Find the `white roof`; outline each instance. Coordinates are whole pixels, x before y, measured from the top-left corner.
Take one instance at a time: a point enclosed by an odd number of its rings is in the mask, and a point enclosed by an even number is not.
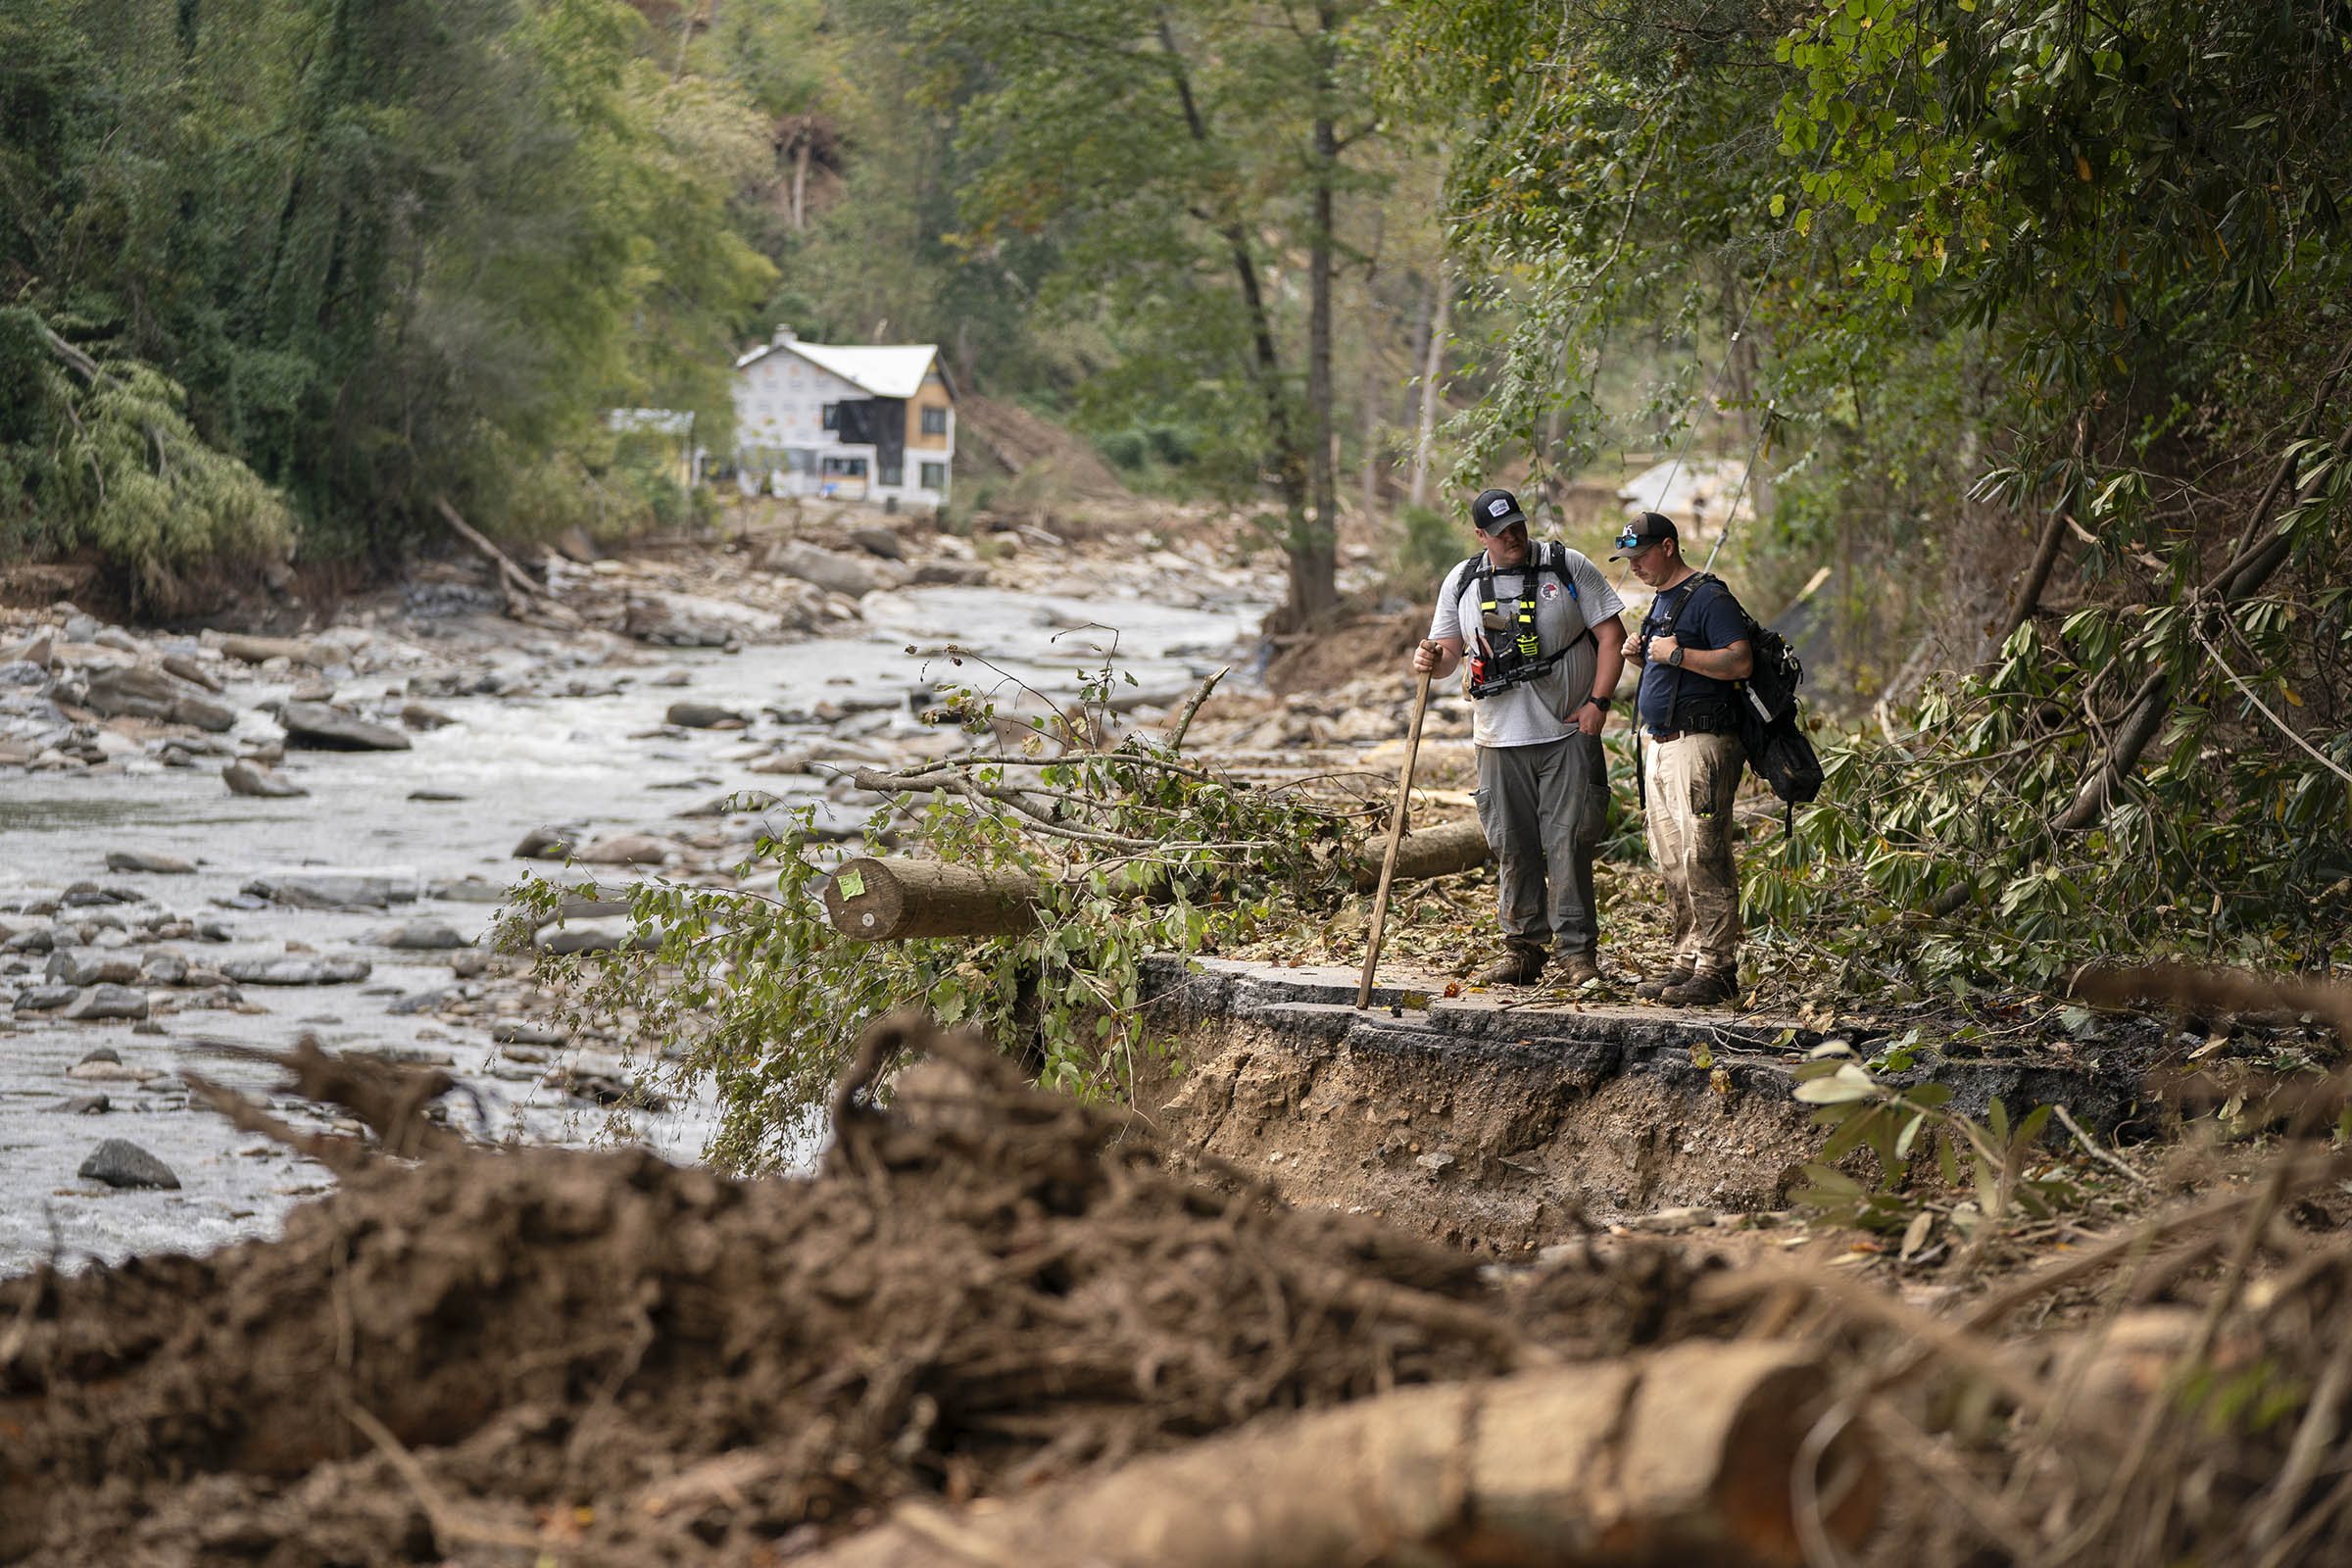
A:
[[[916,394],[937,356],[936,344],[836,346],[798,341],[767,345],[745,354],[736,363],[739,370],[777,351],[789,351],[879,397],[911,398]]]

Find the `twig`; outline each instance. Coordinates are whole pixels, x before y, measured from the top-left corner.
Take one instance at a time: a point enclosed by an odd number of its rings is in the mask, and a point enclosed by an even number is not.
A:
[[[1229,671],[1229,666],[1225,666],[1206,677],[1185,706],[1175,724],[1168,733],[1167,748],[1171,757],[1179,754],[1190,727],[1198,712],[1222,679]]]
[[[2098,1145],[2071,1114],[2064,1103],[2053,1103],[2053,1113],[2088,1154],[2120,1172],[2136,1185],[2144,1187],[2152,1185],[2149,1180],[2118,1155]]]
[[[2191,615],[2189,622],[2192,632],[2218,667],[2240,692],[2278,731],[2347,784],[2352,784],[2352,774],[2329,759],[2301,734],[2290,726],[2265,703],[2229,663],[2206,634],[2197,617]]]
[[[534,1535],[468,1521],[436,1488],[415,1457],[379,1420],[356,1401],[346,1404],[344,1413],[379,1449],[416,1496],[440,1544],[458,1543],[540,1550],[547,1544]]]

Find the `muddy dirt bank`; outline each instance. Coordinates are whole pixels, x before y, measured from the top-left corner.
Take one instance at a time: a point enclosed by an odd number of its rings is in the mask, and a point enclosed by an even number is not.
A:
[[[1141,1088],[1137,1098],[1174,1147],[1235,1162],[1276,1183],[1293,1200],[1377,1215],[1448,1244],[1508,1256],[1567,1240],[1584,1220],[1618,1224],[1676,1209],[1685,1225],[1784,1209],[1823,1140],[1809,1106],[1793,1100],[1791,1069],[1830,1035],[1796,1017],[1555,1001],[1509,989],[1446,998],[1446,976],[1387,966],[1368,1011],[1352,1006],[1360,975],[1334,968],[1166,957],[1147,969],[1148,1022],[1173,1043],[1185,1068]],[[2054,1101],[2103,1134],[2148,1113],[2147,1051],[2118,1044],[2104,1058],[2017,1046],[1990,1057],[1944,1054],[1886,1081],[1946,1083],[1960,1110],[1981,1116],[1995,1097],[2020,1109]],[[1866,1054],[1886,1028],[1849,1025],[1835,1032]],[[2162,1039],[2156,1025],[2138,1025],[2133,1035]]]

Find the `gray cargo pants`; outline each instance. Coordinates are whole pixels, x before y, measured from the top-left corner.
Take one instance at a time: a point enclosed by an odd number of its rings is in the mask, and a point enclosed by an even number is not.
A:
[[[1746,759],[1737,733],[1687,733],[1672,741],[1647,743],[1645,772],[1647,841],[1667,892],[1673,919],[1674,964],[1704,973],[1736,974],[1741,928],[1739,883],[1734,849],[1734,803]]]
[[[1551,947],[1562,954],[1594,952],[1597,946],[1597,922],[1592,881],[1592,851],[1603,835],[1609,802],[1605,760],[1598,738],[1578,733],[1547,744],[1477,749],[1477,801],[1480,823],[1497,863],[1497,909],[1506,939],[1513,947]]]

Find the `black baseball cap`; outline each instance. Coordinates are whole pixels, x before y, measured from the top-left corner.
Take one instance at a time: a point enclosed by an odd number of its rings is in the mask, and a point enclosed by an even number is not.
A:
[[[1616,541],[1618,552],[1610,560],[1628,560],[1633,555],[1662,541],[1679,540],[1677,525],[1669,517],[1654,512],[1643,512],[1626,524]]]
[[[1514,523],[1522,523],[1526,520],[1513,494],[1505,489],[1490,489],[1481,493],[1471,505],[1473,526],[1486,534],[1497,534]]]

